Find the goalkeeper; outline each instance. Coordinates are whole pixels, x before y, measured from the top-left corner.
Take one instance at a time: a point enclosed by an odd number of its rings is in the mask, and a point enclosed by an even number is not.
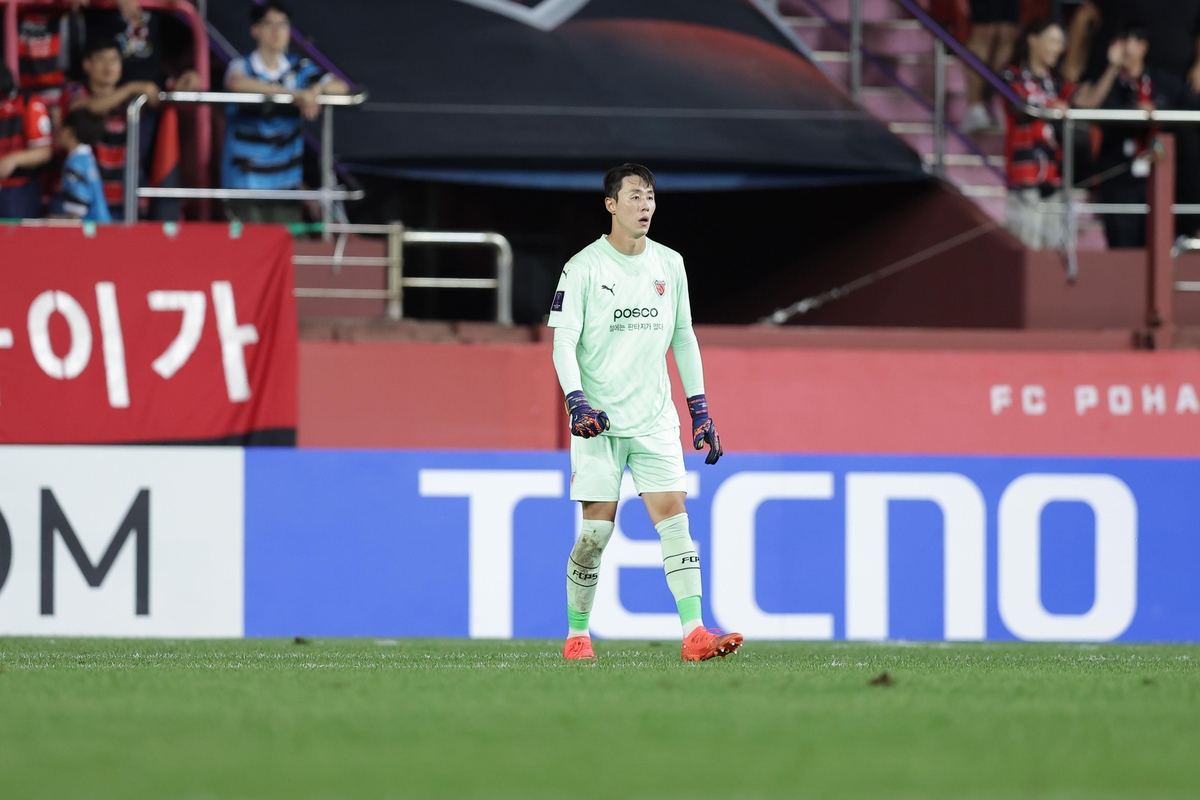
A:
[[[567,561],[568,636],[563,655],[567,660],[595,660],[587,625],[598,582],[602,553],[612,534],[623,473],[626,466],[660,536],[667,583],[676,601],[682,624],[684,661],[702,661],[736,652],[744,637],[707,630],[702,622],[700,561],[689,533],[683,455],[679,440],[679,419],[672,401],[665,358],[668,347],[672,348],[691,411],[693,445],[698,450],[708,446],[707,464],[715,464],[722,453],[719,437],[708,414],[700,352],[692,326],[687,280],[681,255],[646,237],[655,208],[654,175],[642,165],[624,164],[605,175],[605,205],[612,218],[611,231],[575,255],[563,269],[548,321],[554,329],[553,361],[565,398],[571,426],[571,498],[582,502],[582,531]]]

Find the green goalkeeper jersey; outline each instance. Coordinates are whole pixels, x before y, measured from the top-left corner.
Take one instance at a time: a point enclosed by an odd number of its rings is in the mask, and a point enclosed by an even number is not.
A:
[[[626,437],[644,435],[679,426],[680,421],[672,400],[665,356],[677,329],[690,331],[692,323],[687,281],[682,257],[675,251],[646,238],[643,252],[635,256],[622,255],[603,236],[571,258],[562,271],[549,316],[549,326],[579,332],[576,352],[583,390],[593,408],[606,411],[611,425],[608,435]]]

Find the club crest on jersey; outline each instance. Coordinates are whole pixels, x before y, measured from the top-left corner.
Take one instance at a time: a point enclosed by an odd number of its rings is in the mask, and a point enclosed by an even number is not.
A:
[[[654,280],[654,287],[656,291],[659,296],[664,296],[666,287],[666,282],[662,280]]]

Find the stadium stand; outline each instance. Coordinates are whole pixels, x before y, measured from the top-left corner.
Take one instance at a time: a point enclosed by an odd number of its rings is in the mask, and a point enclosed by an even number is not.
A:
[[[592,126],[570,122],[571,107],[612,103],[582,76],[566,81],[574,95],[516,73],[497,79],[522,63],[496,43],[476,48],[469,59],[455,51],[454,30],[491,31],[497,14],[463,2],[419,10],[401,3],[343,19],[327,5],[301,0],[294,7],[293,52],[340,81],[350,72],[374,86],[372,113],[325,120],[319,137],[307,128],[303,173],[309,190],[296,198],[319,202],[320,242],[298,241],[297,286],[302,317],[318,320],[342,316],[497,319],[503,306],[518,323],[540,323],[556,266],[585,240],[589,202],[580,192],[596,174],[596,161],[576,158],[570,148],[584,148],[603,161],[631,149],[662,160],[661,183],[681,213],[657,224],[672,239],[719,223],[722,204],[735,201],[747,208],[745,258],[751,272],[736,288],[720,281],[726,253],[704,251],[691,259],[698,318],[714,324],[767,320],[836,325],[1039,328],[1072,319],[1116,320],[1101,299],[1120,290],[1074,291],[1057,299],[1058,256],[1016,248],[1002,231],[986,227],[1008,189],[995,135],[961,136],[950,122],[966,112],[962,93],[972,57],[946,36],[928,11],[966,36],[961,3],[866,0],[856,29],[849,0],[783,0],[775,15],[760,7],[716,3],[698,10],[671,5],[657,9],[666,36],[682,21],[709,26],[703,46],[729,46],[731,31],[760,42],[737,57],[760,60],[759,79],[733,88],[744,76],[698,83],[690,78],[691,56],[649,74],[648,99],[696,107],[730,108],[728,121],[686,118],[638,131],[629,142],[584,144]],[[168,136],[174,147],[139,145],[139,215],[179,217],[151,210],[150,204],[184,200],[187,217],[220,214],[205,198],[232,197],[205,186],[219,183],[210,142],[224,139],[221,108],[213,126],[202,121],[219,97],[176,93],[163,106],[175,114],[144,120],[139,139]],[[213,3],[206,25],[189,5],[147,3],[164,31],[175,13],[191,26],[189,36],[162,37],[168,71],[220,84],[228,64],[254,50],[247,22],[255,2]],[[354,222],[388,226],[398,217],[442,232],[496,229],[513,252],[511,304],[489,291],[425,291],[433,287],[498,288],[500,263],[487,248],[457,253],[389,246],[385,227],[365,238],[347,228],[335,237],[329,224],[350,222],[339,198],[360,197],[359,181],[371,192],[352,210]],[[508,108],[547,103],[534,144],[524,124],[460,125],[470,101]],[[382,70],[346,34],[373,27],[395,39],[396,67]],[[589,5],[582,21],[621,20],[633,7],[615,0]],[[1081,251],[1096,245],[1099,228],[1086,211],[1073,215]],[[44,44],[46,53],[80,54],[69,23]],[[1082,256],[1090,264],[1133,263],[1136,257],[1113,253]],[[761,47],[765,44],[799,53],[786,67]],[[738,104],[794,109],[759,119]],[[898,263],[906,266],[877,289],[871,277]],[[319,151],[335,130],[339,162]],[[57,81],[54,71],[27,58],[27,69]],[[22,3],[22,15],[37,7],[65,11],[64,4]],[[681,85],[700,86],[695,97],[673,97]],[[1069,15],[1074,6],[1055,2],[1042,10]],[[321,49],[302,33],[322,30]],[[725,149],[691,151],[693,141]],[[117,5],[97,0],[87,14]],[[921,223],[933,215],[942,223],[936,229]],[[848,295],[835,289],[864,282]],[[546,39],[538,32],[522,48]],[[510,36],[528,36],[518,24]],[[1072,275],[1080,268],[1070,252]],[[834,291],[838,302],[819,299]]]

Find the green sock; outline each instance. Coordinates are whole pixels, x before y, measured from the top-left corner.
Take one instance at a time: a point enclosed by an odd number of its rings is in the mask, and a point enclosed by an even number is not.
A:
[[[678,599],[677,606],[685,638],[697,628],[704,627],[702,618],[701,599],[700,595]]]
[[[572,638],[576,636],[585,636],[589,635],[589,621],[590,611],[584,612],[577,611],[568,605],[567,609],[569,624],[569,631],[568,638]]]
[[[661,541],[664,569],[668,586],[677,602],[681,620],[684,638],[703,625],[700,600],[702,592],[700,562],[689,532],[689,516],[685,513],[681,513],[658,522],[656,526]]]

